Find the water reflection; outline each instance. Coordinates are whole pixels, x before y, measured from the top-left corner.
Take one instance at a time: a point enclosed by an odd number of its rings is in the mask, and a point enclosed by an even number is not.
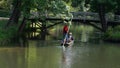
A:
[[[67,47],[65,51],[64,49],[62,52],[62,68],[71,68],[71,65],[73,61],[72,57],[73,59],[73,56],[72,47]]]
[[[25,55],[24,57],[25,53],[25,49],[23,48],[16,47],[14,48],[0,48],[0,68],[26,68],[26,64]]]
[[[60,60],[60,56],[61,56],[60,52],[60,48],[58,47],[52,47],[54,46],[50,47],[46,46],[42,47],[36,47],[35,44],[31,44],[28,46],[31,46],[27,49],[29,50],[27,54],[28,54],[27,61],[28,59],[28,68],[59,68]],[[44,44],[40,44],[36,46],[39,46],[40,45],[40,46]]]
[[[120,48],[119,44],[108,44],[103,43],[101,44],[79,43],[80,42],[75,43],[73,47],[69,47],[64,51],[63,51],[61,46],[59,46],[59,43],[49,42],[48,41],[45,45],[41,44],[37,44],[39,43],[35,41],[30,41],[29,43],[29,47],[1,47],[0,50],[0,68],[120,68],[120,61],[118,61],[120,56]],[[41,46],[42,45],[44,46]]]

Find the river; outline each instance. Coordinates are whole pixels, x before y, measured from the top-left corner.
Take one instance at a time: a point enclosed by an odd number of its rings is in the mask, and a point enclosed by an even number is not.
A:
[[[71,26],[70,30],[73,34],[75,41],[74,45],[71,47],[67,47],[64,51],[62,46],[60,46],[60,39],[62,39],[62,29],[63,25],[54,26],[56,27],[54,28],[50,28],[50,32],[51,36],[47,36],[46,39],[46,41],[34,40],[28,40],[28,42],[25,47],[20,47],[20,44],[16,44],[16,46],[6,45],[8,46],[1,46],[0,49],[0,68],[120,68],[120,60],[119,62],[120,54],[120,44],[106,43],[100,40],[102,34],[99,30],[93,29],[93,27],[86,25],[77,24],[73,26]]]
[[[0,68],[120,68],[120,60],[119,62],[120,54],[120,44],[104,43],[102,42],[98,44],[99,43],[91,43],[75,42],[75,44],[71,47],[66,48],[64,52],[63,50],[64,49],[60,46],[59,41],[45,41],[45,42],[37,40],[38,41],[35,41],[29,40],[28,46],[26,47],[0,47]]]

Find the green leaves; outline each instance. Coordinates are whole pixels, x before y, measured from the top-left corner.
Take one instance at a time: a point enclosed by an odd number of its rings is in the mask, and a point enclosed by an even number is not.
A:
[[[72,6],[75,7],[76,7],[80,6],[82,1],[85,1],[83,0],[72,0]]]
[[[54,16],[65,17],[63,16],[67,17],[68,16],[69,18],[70,14],[69,16],[70,11],[70,7],[66,4],[67,3],[62,0],[49,0],[51,1],[47,0],[42,1],[44,0],[36,0],[37,6],[36,7],[38,11],[39,15],[41,18],[45,18],[45,16],[50,15]]]
[[[0,9],[2,9],[9,10],[11,7],[12,0],[0,0]]]
[[[67,3],[62,0],[13,0],[13,5],[15,6],[16,3],[18,3],[18,1],[21,1],[21,6],[19,6],[19,9],[21,9],[23,16],[27,17],[26,18],[30,17],[31,13],[31,10],[33,12],[37,12],[38,13],[38,17],[42,18],[46,18],[44,17],[48,15],[60,16],[58,15],[62,16],[60,15],[65,16],[70,16],[70,8],[67,4]],[[33,11],[34,10],[36,11]]]
[[[120,39],[120,26],[116,26],[115,28],[109,28],[108,30],[104,35],[104,39],[106,40],[110,40],[119,41]]]
[[[117,2],[114,0],[91,0],[90,4],[91,6],[91,10],[97,12],[98,12],[99,8],[97,8],[101,5],[103,5],[105,8],[106,13],[109,12],[111,12],[115,10],[116,4]]]
[[[18,27],[17,29],[16,25],[12,26],[7,29],[3,29],[5,28],[3,27],[7,21],[0,21],[1,25],[0,23],[0,40],[10,39],[17,36],[17,31]]]
[[[51,4],[51,8],[50,6],[51,11],[51,13],[52,11],[54,15],[59,14],[63,14],[67,12],[68,10],[64,2],[60,0],[61,1],[56,2],[58,1],[52,1]]]

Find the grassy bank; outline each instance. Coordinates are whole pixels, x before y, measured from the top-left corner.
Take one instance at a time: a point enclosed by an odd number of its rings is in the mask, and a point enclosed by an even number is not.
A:
[[[105,41],[114,42],[120,42],[120,26],[117,26],[113,28],[109,28],[107,32],[105,33],[104,38]]]

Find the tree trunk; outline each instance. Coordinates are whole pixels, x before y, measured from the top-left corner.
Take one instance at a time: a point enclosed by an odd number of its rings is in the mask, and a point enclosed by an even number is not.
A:
[[[19,33],[23,33],[22,32],[24,28],[26,23],[24,22],[26,22],[26,18],[24,17],[21,24],[20,25],[18,31]]]
[[[17,0],[15,5],[14,6],[12,14],[9,20],[6,25],[6,27],[13,24],[18,24],[19,18],[21,14],[20,8],[21,4],[21,0]]]
[[[101,25],[104,33],[105,31],[106,33],[107,27],[107,23],[105,15],[105,6],[103,5],[99,5],[99,14]]]

